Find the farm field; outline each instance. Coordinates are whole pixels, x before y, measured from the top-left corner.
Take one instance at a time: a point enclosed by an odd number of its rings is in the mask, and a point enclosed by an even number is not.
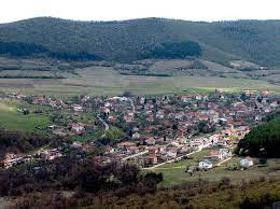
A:
[[[188,92],[189,93],[197,93],[210,92],[217,88],[232,92],[238,92],[245,89],[258,90],[266,89],[276,93],[280,93],[280,86],[269,83],[265,81],[248,79],[234,78],[211,77],[191,76],[172,76],[168,77],[150,76],[128,75],[122,75],[116,71],[109,67],[91,67],[83,69],[77,70],[76,73],[65,79],[0,79],[0,90],[7,92],[11,92],[15,91],[33,95],[40,94],[62,96],[67,96],[81,94],[85,94],[98,96],[103,95],[116,95],[121,94],[125,91],[129,91],[137,95],[152,95],[180,93]]]
[[[48,116],[31,113],[28,115],[24,115],[21,113],[17,111],[17,107],[21,104],[19,104],[13,100],[0,100],[0,127],[15,131],[30,132],[37,132],[39,131],[38,127],[41,128],[45,128],[50,122]]]

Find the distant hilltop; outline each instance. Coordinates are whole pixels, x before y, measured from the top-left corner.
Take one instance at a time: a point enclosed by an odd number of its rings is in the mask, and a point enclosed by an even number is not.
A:
[[[74,21],[48,17],[39,17],[0,25],[0,56],[26,57],[32,57],[45,56],[71,60],[102,60],[128,62],[135,60],[149,58],[166,58],[199,57],[222,64],[228,63],[232,60],[244,59],[262,66],[275,67],[280,66],[280,41],[279,37],[280,31],[280,21],[276,20],[259,21],[257,20],[250,20],[215,22],[211,23],[205,22],[194,22],[179,20],[156,18],[150,18],[121,21],[99,22],[92,22]]]

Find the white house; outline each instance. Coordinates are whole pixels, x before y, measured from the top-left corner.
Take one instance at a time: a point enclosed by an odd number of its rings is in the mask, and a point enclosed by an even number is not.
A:
[[[241,159],[240,162],[240,167],[244,169],[248,169],[250,167],[254,165],[253,160],[250,158],[243,158],[245,159]]]
[[[201,170],[208,170],[212,168],[213,168],[213,166],[212,162],[206,159],[204,160],[199,162],[198,168]]]

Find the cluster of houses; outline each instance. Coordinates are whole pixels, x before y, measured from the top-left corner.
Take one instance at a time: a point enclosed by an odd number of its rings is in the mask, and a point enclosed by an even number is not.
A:
[[[54,149],[41,149],[35,153],[33,154],[23,154],[7,153],[1,163],[1,167],[7,169],[14,166],[19,165],[24,163],[29,162],[32,160],[39,160],[50,161],[63,156],[63,154],[56,148],[52,148]]]
[[[133,160],[145,167],[154,166],[161,163],[179,160],[186,157],[191,153],[207,148],[220,148],[219,150],[212,153],[203,160],[198,167],[211,167],[210,162],[214,160],[222,160],[230,156],[229,148],[233,146],[249,132],[251,127],[261,122],[269,114],[273,113],[279,109],[280,97],[272,95],[267,91],[263,91],[259,93],[255,93],[248,90],[239,94],[227,94],[217,90],[211,94],[200,94],[177,96],[152,96],[146,97],[142,96],[134,97],[92,97],[86,96],[82,97],[74,103],[68,103],[59,99],[48,97],[33,97],[29,98],[32,104],[41,105],[46,105],[52,107],[54,111],[58,108],[63,108],[69,110],[74,115],[78,115],[84,113],[97,113],[98,129],[104,129],[104,132],[108,131],[111,127],[115,127],[124,133],[122,137],[109,144],[104,144],[104,152],[102,156],[107,160],[111,158],[127,159],[131,160],[130,156],[134,156]],[[78,123],[69,123],[64,129],[76,135],[83,135],[92,124]],[[55,151],[49,153],[56,153],[50,156],[59,156]],[[51,127],[55,130],[56,123]],[[10,157],[7,162],[13,161]]]
[[[112,151],[105,153],[111,156],[122,158],[131,155],[137,155],[137,162],[144,166],[152,166],[167,161],[180,159],[194,151],[209,147],[223,147],[221,153],[213,153],[210,159],[205,159],[210,162],[214,157],[220,160],[231,155],[224,151],[234,145],[250,131],[251,127],[259,123],[269,114],[279,109],[280,98],[276,96],[271,96],[266,90],[257,95],[247,90],[243,94],[229,95],[218,92],[212,95],[171,96],[148,97],[140,97],[130,98],[133,102],[133,106],[126,98],[120,97],[106,98],[102,106],[102,101],[99,110],[104,113],[104,119],[111,125],[127,128],[127,126],[131,127],[126,138],[108,148]],[[138,156],[137,153],[143,153],[143,150],[147,150],[147,152]],[[122,124],[117,123],[122,120]]]

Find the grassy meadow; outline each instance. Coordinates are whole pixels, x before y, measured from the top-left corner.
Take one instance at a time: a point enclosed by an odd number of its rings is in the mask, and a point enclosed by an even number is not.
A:
[[[9,99],[4,99],[6,100],[0,100],[0,127],[7,129],[16,131],[31,132],[36,132],[40,130],[37,128],[45,128],[50,122],[48,116],[44,115],[31,113],[28,115],[22,115],[24,114],[19,112],[18,113],[17,108],[21,106],[17,101]]]
[[[235,157],[230,160],[226,162],[220,167],[216,167],[208,171],[200,171],[196,172],[191,176],[185,172],[186,167],[194,165],[198,165],[198,163],[207,152],[207,150],[195,154],[192,159],[183,160],[178,162],[173,163],[164,165],[160,167],[153,169],[153,171],[163,173],[164,179],[160,186],[172,186],[195,181],[199,179],[203,179],[211,181],[218,181],[225,177],[230,178],[232,182],[237,184],[242,182],[243,180],[247,181],[252,180],[257,180],[262,177],[279,177],[280,173],[280,159],[269,159],[265,166],[256,165],[246,170],[240,171],[242,170],[228,170],[225,168],[239,165],[240,157]],[[256,162],[259,161],[255,158]]]

